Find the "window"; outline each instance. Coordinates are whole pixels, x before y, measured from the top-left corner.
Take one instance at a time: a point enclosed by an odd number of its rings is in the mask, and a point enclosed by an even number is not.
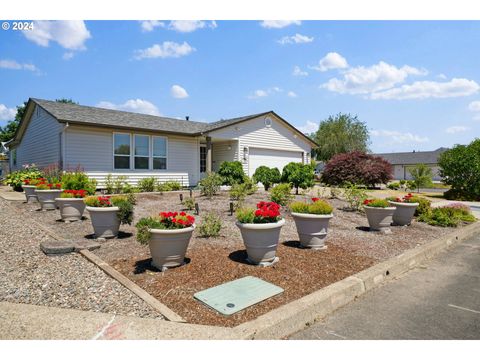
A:
[[[130,169],[130,153],[131,155],[130,146],[130,134],[126,134],[114,133],[114,169]]]
[[[153,165],[153,169],[157,170],[166,169],[167,167],[167,139],[164,137],[157,137],[152,137],[153,144],[152,149]]]
[[[135,157],[134,158],[134,169],[149,169],[149,155],[150,143],[149,139],[150,139],[148,135],[134,135],[134,147],[135,145],[134,153]]]
[[[202,173],[206,172],[206,157],[207,153],[206,150],[206,146],[201,146],[200,149],[200,172]]]

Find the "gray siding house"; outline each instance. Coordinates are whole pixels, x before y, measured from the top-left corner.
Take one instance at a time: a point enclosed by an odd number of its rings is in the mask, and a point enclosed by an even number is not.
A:
[[[251,177],[258,166],[264,165],[281,168],[292,160],[309,164],[311,148],[317,145],[297,129],[273,111],[209,123],[190,121],[58,102],[30,98],[25,113],[13,140],[9,142],[11,171],[19,169],[25,164],[34,163],[41,168],[55,163],[65,170],[81,166],[90,177],[96,178],[101,189],[108,174],[128,176],[128,181],[134,186],[142,178],[154,176],[160,181],[177,180],[184,186],[194,186],[208,171],[217,171],[223,161],[241,161],[246,174]]]
[[[374,154],[383,158],[392,164],[394,176],[394,180],[411,180],[412,178],[409,171],[412,167],[418,164],[424,164],[429,166],[432,170],[434,181],[440,181],[440,179],[438,162],[439,156],[448,149],[442,147],[432,151],[419,151],[395,153],[386,153]]]

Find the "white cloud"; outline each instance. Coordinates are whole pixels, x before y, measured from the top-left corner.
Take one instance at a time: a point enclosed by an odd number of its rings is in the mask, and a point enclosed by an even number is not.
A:
[[[441,73],[442,74],[438,74],[437,77],[443,80],[446,80],[447,78],[447,76],[445,74]]]
[[[302,21],[294,20],[265,20],[260,23],[262,27],[267,28],[274,28],[278,29],[279,28],[283,28],[292,25],[300,25]]]
[[[74,57],[74,53],[72,52],[67,52],[63,54],[62,58],[65,60],[69,60],[73,58]]]
[[[3,59],[4,60],[0,60],[0,68],[10,69],[15,70],[21,70],[34,71],[34,72],[39,70],[37,69],[35,65],[27,63],[19,63],[15,60]]]
[[[143,32],[149,32],[153,31],[156,27],[165,27],[165,25],[163,22],[156,20],[148,20],[144,21],[140,21],[141,25],[141,28]]]
[[[0,120],[5,121],[13,120],[14,119],[17,112],[18,111],[14,108],[9,108],[3,104],[0,104]]]
[[[293,71],[292,74],[294,76],[308,76],[308,72],[304,71],[303,72],[299,66],[295,66]]]
[[[478,92],[480,88],[479,84],[472,80],[454,78],[447,82],[425,81],[417,81],[411,84],[405,85],[387,90],[371,94],[371,99],[395,99],[399,100],[408,99],[443,98],[459,97],[472,95]]]
[[[370,130],[370,134],[375,137],[380,137],[387,138],[391,142],[399,144],[402,143],[421,143],[428,142],[429,138],[407,132],[403,132],[387,130]]]
[[[283,37],[279,40],[277,42],[283,45],[288,44],[311,43],[314,39],[314,37],[310,37],[296,33],[295,35],[291,36],[285,36]]]
[[[34,21],[33,26],[33,30],[24,30],[23,33],[28,40],[32,41],[38,45],[46,47],[49,46],[50,41],[56,42],[63,47],[70,50],[85,50],[85,41],[92,37],[86,26],[84,21],[70,21],[62,20],[60,21]]]
[[[192,32],[203,28],[216,28],[217,26],[216,22],[214,21],[209,21],[209,22],[198,20],[174,20],[176,21],[171,21],[168,27],[171,30],[184,33]]]
[[[290,90],[287,94],[288,97],[295,98],[299,96],[295,93],[296,92],[291,91]]]
[[[122,104],[115,104],[110,102],[104,101],[99,102],[96,106],[103,108],[116,110],[127,111],[146,114],[150,115],[154,115],[161,116],[161,114],[156,106],[150,102],[146,100],[140,99],[131,99]]]
[[[467,131],[470,128],[463,126],[450,126],[452,127],[448,127],[445,131],[446,133],[453,134]]]
[[[471,111],[476,112],[480,112],[480,101],[476,100],[478,101],[474,101],[469,104],[468,109]]]
[[[175,98],[179,99],[188,98],[189,96],[186,90],[182,87],[178,85],[173,85],[171,88],[171,95]]]
[[[305,134],[309,134],[315,132],[319,129],[319,123],[314,122],[310,121],[307,121],[305,125],[297,127],[301,132]]]
[[[381,61],[379,63],[369,67],[361,66],[349,68],[343,74],[343,78],[333,78],[321,86],[321,87],[333,92],[344,94],[366,94],[388,89],[405,81],[408,76],[413,75],[426,75],[426,70],[420,69],[405,65],[400,68]]]
[[[269,96],[271,94],[280,92],[284,91],[282,89],[276,86],[265,89],[259,89],[255,90],[252,94],[247,97],[250,99],[256,99]]]
[[[146,58],[167,58],[171,57],[176,58],[188,55],[196,50],[196,49],[192,47],[186,42],[184,42],[181,44],[169,41],[166,41],[161,44],[154,44],[153,46],[146,49],[138,50],[135,51],[135,59],[139,60]]]
[[[318,66],[313,66],[312,68],[320,71],[323,72],[333,69],[343,69],[348,67],[348,65],[347,61],[344,57],[339,54],[335,52],[329,52],[326,56],[321,59]]]

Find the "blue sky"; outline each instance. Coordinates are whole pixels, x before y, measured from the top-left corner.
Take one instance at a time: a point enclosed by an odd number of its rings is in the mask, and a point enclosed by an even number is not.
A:
[[[340,112],[355,114],[366,123],[371,132],[371,149],[375,152],[430,150],[459,143],[468,143],[480,134],[480,46],[480,22],[310,21],[196,21],[182,22],[160,21],[62,21],[58,22],[34,22],[32,31],[0,30],[0,126],[14,115],[14,108],[30,97],[53,99],[62,97],[71,98],[83,105],[99,106],[182,118],[188,114],[192,120],[209,121],[273,110],[303,131],[313,131],[321,120]]]

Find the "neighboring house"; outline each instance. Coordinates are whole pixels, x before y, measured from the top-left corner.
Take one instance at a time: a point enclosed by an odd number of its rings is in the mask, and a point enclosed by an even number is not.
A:
[[[0,142],[0,178],[2,178],[6,176],[9,172],[8,148],[7,147],[5,142]]]
[[[429,166],[432,170],[434,181],[440,181],[438,161],[440,154],[449,149],[441,147],[433,151],[419,151],[396,153],[389,153],[373,154],[383,158],[392,164],[393,168],[394,178],[396,180],[411,180],[412,178],[409,172],[411,168],[418,164],[424,164]]]
[[[246,175],[252,176],[256,168],[262,165],[281,168],[292,161],[309,163],[311,149],[317,145],[306,136],[273,111],[210,123],[206,123],[119,111],[31,98],[28,102],[25,113],[13,140],[8,145],[11,153],[10,162],[12,171],[21,168],[23,164],[34,163],[40,167],[56,164],[66,170],[80,166],[91,177],[97,179],[100,188],[104,186],[104,180],[108,174],[128,176],[128,181],[133,185],[143,178],[154,176],[160,181],[177,180],[184,186],[194,186],[208,171],[217,171],[223,161],[241,161]]]

